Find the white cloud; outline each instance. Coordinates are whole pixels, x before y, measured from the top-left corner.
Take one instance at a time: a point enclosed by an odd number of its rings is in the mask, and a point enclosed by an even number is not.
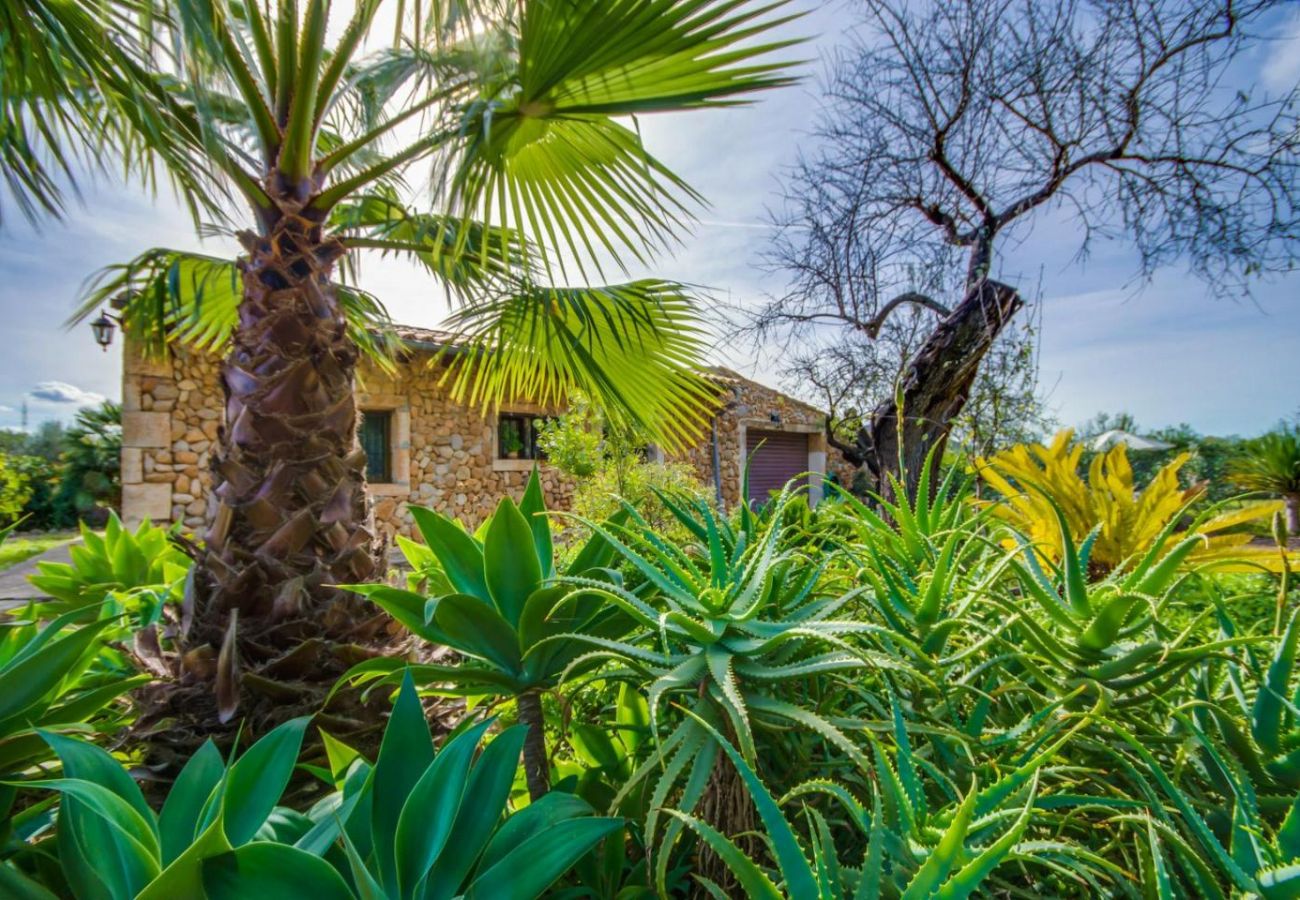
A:
[[[1276,91],[1288,90],[1293,87],[1300,78],[1300,13],[1293,12],[1281,29],[1262,67],[1262,81],[1267,88]]]
[[[32,399],[57,404],[69,404],[79,406],[86,406],[100,403],[107,399],[101,394],[84,390],[73,385],[59,381],[47,381],[37,384],[28,394]]]

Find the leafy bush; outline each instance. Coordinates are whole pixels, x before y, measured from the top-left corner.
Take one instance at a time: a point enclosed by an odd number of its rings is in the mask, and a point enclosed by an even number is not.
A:
[[[120,508],[120,463],[122,443],[121,407],[111,401],[104,401],[101,405],[78,411],[72,425],[64,431],[58,490],[53,500],[59,524],[72,524],[102,508],[115,509]]]
[[[0,526],[15,524],[22,516],[24,508],[32,495],[32,484],[30,479],[22,470],[16,459],[0,453]]]
[[[459,665],[421,665],[412,669],[420,684],[453,694],[512,698],[518,705],[520,719],[529,726],[526,769],[533,798],[540,799],[549,785],[549,762],[544,742],[541,692],[552,689],[587,648],[578,641],[556,641],[573,632],[604,640],[619,637],[633,625],[617,608],[558,583],[553,539],[538,475],[534,469],[520,504],[506,497],[479,531],[481,539],[464,532],[460,524],[434,511],[416,507],[410,509],[427,543],[428,553],[420,578],[438,590],[432,597],[383,585],[352,586],[426,641],[455,650],[469,660]],[[577,575],[618,578],[601,570],[613,557],[613,547],[598,534],[572,555],[564,571]],[[403,660],[383,659],[361,663],[344,676],[347,681],[361,682],[405,672]]]
[[[544,422],[539,438],[549,463],[575,478],[576,484],[570,510],[582,519],[601,521],[616,513],[624,502],[634,506],[651,525],[662,531],[671,531],[676,523],[659,498],[665,493],[705,500],[712,494],[699,480],[692,467],[684,463],[652,461],[648,458],[649,439],[635,430],[614,427],[593,407],[579,396],[564,415]]]
[[[1089,568],[1100,575],[1147,552],[1168,528],[1179,523],[1203,493],[1200,488],[1183,489],[1178,483],[1178,471],[1190,457],[1183,453],[1158,471],[1148,485],[1137,490],[1125,447],[1121,443],[1094,458],[1086,479],[1078,472],[1083,446],[1072,442],[1073,432],[1068,429],[1057,434],[1050,445],[1018,445],[975,463],[978,475],[1001,495],[1001,501],[992,505],[993,514],[1009,524],[1050,559],[1061,560],[1063,550],[1056,510],[1063,512],[1070,537],[1079,541],[1090,537]],[[1223,561],[1226,567],[1239,567],[1245,559],[1250,565],[1275,568],[1278,555],[1269,548],[1248,548],[1252,535],[1230,531],[1246,522],[1269,519],[1279,504],[1254,503],[1225,513],[1212,508],[1192,521],[1185,533],[1202,535],[1204,540],[1188,557],[1189,563]]]
[[[32,584],[54,599],[48,606],[55,611],[73,610],[101,603],[111,595],[151,595],[162,598],[177,590],[190,571],[191,560],[172,543],[170,531],[143,521],[133,532],[125,528],[114,512],[110,513],[104,533],[101,537],[83,523],[80,528],[81,542],[70,547],[71,563],[38,562],[38,573],[30,578]]]
[[[1273,432],[1244,443],[1239,454],[1229,462],[1229,478],[1239,487],[1245,490],[1281,495],[1285,504],[1288,531],[1292,534],[1300,534],[1300,426],[1284,426]]]
[[[62,761],[66,777],[33,783],[61,794],[57,835],[43,842],[56,857],[66,891],[75,897],[226,898],[308,896],[324,900],[362,898],[534,898],[621,823],[592,816],[582,800],[558,793],[503,819],[523,739],[520,728],[505,730],[474,757],[492,719],[462,729],[436,752],[414,687],[408,678],[402,685],[374,765],[340,742],[330,740],[332,792],[303,813],[276,806],[293,772],[308,720],[296,719],[279,726],[228,764],[209,741],[194,755],[174,783],[160,812],[155,814],[124,767],[107,752],[88,743],[45,732],[41,735]],[[11,869],[2,877],[31,886],[31,880]]]

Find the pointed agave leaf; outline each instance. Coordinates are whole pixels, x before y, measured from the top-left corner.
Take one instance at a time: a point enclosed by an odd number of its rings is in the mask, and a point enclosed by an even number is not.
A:
[[[486,580],[490,596],[501,616],[512,629],[517,627],[527,598],[537,590],[542,580],[542,565],[537,552],[532,529],[520,509],[508,497],[501,500],[487,528],[484,550]]]
[[[215,745],[208,739],[187,762],[169,791],[158,819],[162,848],[162,860],[164,867],[174,861],[196,838],[203,809],[225,773],[225,763]]]
[[[461,804],[452,832],[455,837],[455,852],[440,854],[428,874],[425,900],[448,900],[456,894],[486,847],[502,817],[513,784],[528,726],[516,725],[504,731],[487,745],[472,770],[465,788],[465,796],[471,798],[471,802]]]
[[[519,506],[520,511],[527,521],[533,536],[537,558],[541,565],[541,578],[546,581],[555,575],[553,540],[537,466],[535,464]]]
[[[427,722],[409,671],[404,677],[382,741],[374,772],[374,800],[372,824],[373,845],[376,849],[380,880],[389,894],[397,894],[397,862],[394,855],[395,841],[402,804],[434,759],[434,748]]]
[[[481,658],[507,673],[517,673],[521,667],[521,658],[518,636],[513,626],[489,603],[469,595],[453,594],[436,599],[432,612],[433,622],[450,638],[449,643],[464,652]]]
[[[486,599],[489,595],[485,578],[483,551],[476,541],[453,521],[432,510],[411,506],[409,510],[426,543],[436,556],[453,588],[459,592]]]
[[[43,631],[49,642],[39,646],[39,651],[22,655],[17,662],[0,671],[0,722],[6,722],[30,709],[38,703],[62,681],[99,637],[101,633],[113,623],[113,619],[103,619],[74,630],[66,636],[50,641],[57,630],[54,622]]]
[[[488,719],[462,733],[445,745],[437,754],[433,762],[412,788],[402,807],[395,834],[395,852],[398,888],[403,898],[412,898],[446,845],[460,809],[474,752],[483,734],[494,720]],[[477,798],[470,797],[470,802],[478,802]]]
[[[202,860],[202,883],[209,900],[242,900],[253,897],[309,897],[313,900],[355,900],[353,893],[334,867],[320,857],[284,844],[260,841]]]
[[[222,790],[222,818],[227,839],[234,848],[249,842],[266,821],[289,783],[310,717],[300,717],[278,726],[258,741],[229,768]]]
[[[622,829],[622,819],[583,817],[564,820],[514,846],[501,860],[475,877],[464,895],[465,900],[531,900],[540,895],[556,880],[584,856],[604,837]]]

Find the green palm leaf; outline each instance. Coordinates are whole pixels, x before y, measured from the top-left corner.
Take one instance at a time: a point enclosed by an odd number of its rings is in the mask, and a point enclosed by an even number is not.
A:
[[[523,396],[543,405],[562,405],[575,390],[599,401],[614,425],[642,429],[669,449],[688,444],[704,426],[716,403],[717,391],[697,372],[703,358],[704,334],[693,301],[680,286],[664,281],[648,280],[599,288],[550,288],[523,284],[517,292],[494,300],[475,301],[458,310],[450,322],[464,346],[450,360],[449,380],[455,396],[483,408]]]

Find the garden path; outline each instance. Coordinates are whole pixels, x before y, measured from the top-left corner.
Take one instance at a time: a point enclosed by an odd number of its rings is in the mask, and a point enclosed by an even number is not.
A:
[[[42,562],[70,562],[69,548],[74,542],[70,540],[0,572],[0,611],[19,605],[33,599],[41,599],[44,595],[27,581],[28,576],[37,573],[37,563]]]

